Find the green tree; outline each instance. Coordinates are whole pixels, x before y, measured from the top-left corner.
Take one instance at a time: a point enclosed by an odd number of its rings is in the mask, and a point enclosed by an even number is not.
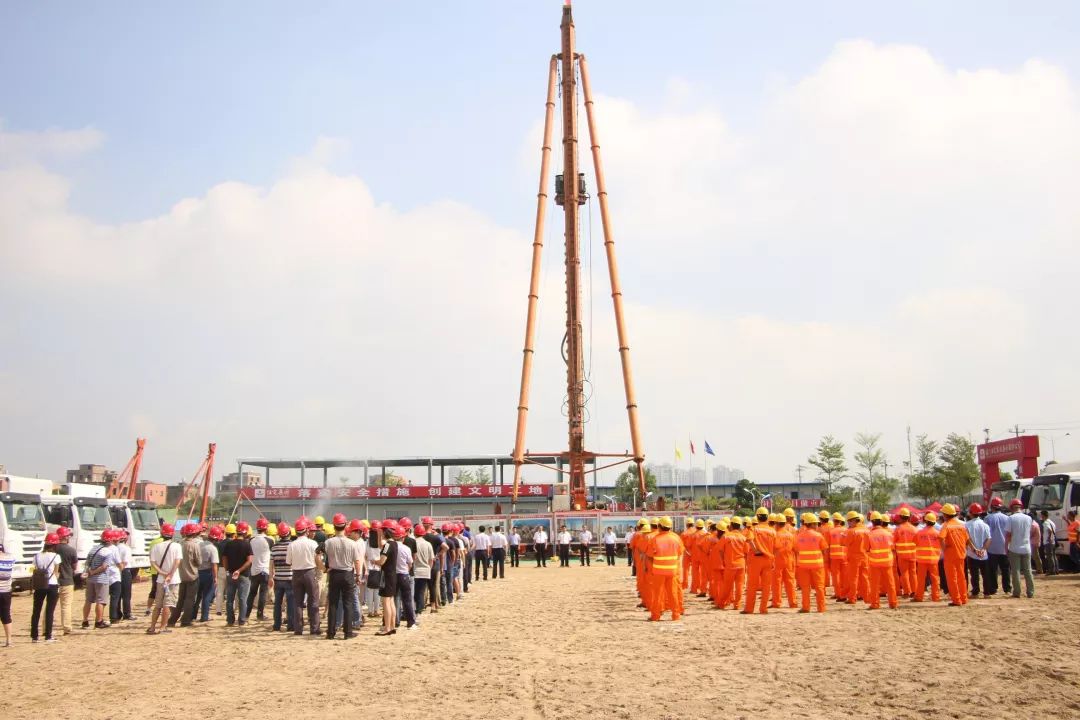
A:
[[[829,493],[825,496],[826,508],[831,512],[837,512],[845,510],[854,500],[855,489],[849,486],[836,486],[833,491]]]
[[[836,440],[832,435],[826,435],[820,441],[815,454],[808,459],[809,463],[819,469],[818,479],[822,481],[825,486],[823,494],[827,497],[833,490],[833,485],[847,474],[848,470],[846,463],[843,442]]]
[[[855,443],[861,449],[853,455],[856,463],[860,470],[856,474],[856,478],[868,507],[879,510],[887,507],[893,494],[899,485],[897,480],[888,478],[885,474],[876,470],[878,466],[884,467],[887,455],[879,446],[881,433],[856,433]]]
[[[632,466],[621,472],[616,481],[614,495],[621,502],[630,503],[634,501],[636,495],[637,504],[641,504],[643,499],[638,492],[639,485],[636,465]],[[651,468],[644,468],[646,492],[656,492],[657,488],[656,477]]]
[[[783,513],[784,511],[792,506],[791,500],[787,497],[783,495],[776,495],[771,498],[772,510],[775,513]]]
[[[378,474],[370,478],[369,484],[373,486],[394,487],[399,487],[407,484],[405,478],[392,472],[388,472],[384,474]]]
[[[752,481],[746,478],[739,480],[735,487],[734,496],[736,503],[735,507],[736,511],[743,509],[748,509],[751,513],[756,507],[756,503],[761,494],[756,485]]]
[[[697,499],[697,505],[701,510],[708,511],[713,511],[719,508],[720,502],[718,498],[707,494]]]
[[[1015,478],[1012,472],[1008,471],[1000,473],[999,480],[1005,482],[1009,481],[1013,481]]]
[[[938,452],[943,483],[943,495],[960,499],[976,487],[980,479],[979,467],[975,459],[975,446],[969,439],[954,433],[950,433]]]
[[[491,479],[490,472],[486,466],[482,466],[473,471],[469,470],[459,471],[456,482],[460,485],[491,485]]]
[[[926,506],[945,495],[943,478],[938,463],[939,442],[928,439],[927,434],[917,436],[915,452],[917,459],[917,468],[909,474],[908,485],[908,491],[910,495],[920,498]]]

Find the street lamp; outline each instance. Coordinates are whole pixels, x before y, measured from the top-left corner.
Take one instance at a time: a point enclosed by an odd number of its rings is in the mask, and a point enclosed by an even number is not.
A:
[[[1062,437],[1062,438],[1071,436],[1071,432],[1067,432],[1062,435],[1058,436],[1050,435],[1047,436],[1039,435],[1039,437],[1046,437],[1051,440],[1052,452],[1052,460],[1056,463],[1056,446],[1055,441],[1057,437]]]

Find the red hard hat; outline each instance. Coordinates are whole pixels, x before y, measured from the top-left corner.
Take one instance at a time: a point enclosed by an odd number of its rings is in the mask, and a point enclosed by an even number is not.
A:
[[[383,527],[383,522],[378,520],[371,522],[371,529],[376,530],[381,530]]]
[[[44,545],[55,545],[60,543],[60,539],[57,533],[48,533],[45,538]]]
[[[454,529],[451,523],[446,522],[442,524],[441,528],[442,532],[450,532]]]
[[[891,516],[891,520],[893,524],[898,525],[902,523],[903,517],[898,513],[896,513]]]
[[[269,523],[267,519],[261,516],[256,523],[256,530],[265,530],[269,527]]]
[[[238,534],[246,534],[250,530],[250,526],[246,521],[241,521],[237,523],[237,530]]]
[[[170,523],[164,523],[161,527],[161,535],[164,537],[172,537],[175,533],[174,526]]]
[[[219,524],[210,528],[209,533],[209,538],[213,540],[221,540],[224,536],[224,529]]]
[[[407,533],[407,529],[403,526],[399,525],[395,525],[392,530],[394,537],[399,539],[404,538]]]
[[[1001,498],[997,496],[993,496],[990,501],[990,508],[999,508],[1003,506],[1003,502]]]
[[[423,523],[415,525],[413,529],[416,535],[423,535],[425,532],[425,530]]]
[[[60,527],[57,531],[59,538],[62,539],[69,537],[72,535],[71,529],[67,527]]]
[[[278,536],[283,538],[288,536],[290,533],[290,528],[288,524],[284,522],[277,523],[277,528]]]
[[[977,503],[972,503],[969,505],[968,512],[971,515],[979,515],[983,514],[984,510],[981,504]]]
[[[413,523],[409,517],[402,517],[399,521],[400,526],[407,529],[412,527]]]
[[[349,533],[362,531],[363,527],[362,523],[358,519],[354,519],[348,523],[347,530]]]
[[[298,534],[305,532],[309,523],[308,519],[304,516],[300,516],[295,522],[293,528]]]
[[[424,516],[419,520],[423,525],[428,526],[434,525],[433,519],[429,516]]]
[[[344,514],[339,512],[334,515],[332,519],[332,523],[335,528],[347,526],[348,521]]]
[[[1022,509],[1024,506],[1022,501],[1018,498],[1014,498],[1014,499],[1010,501],[1009,506],[1011,508],[1018,508]]]

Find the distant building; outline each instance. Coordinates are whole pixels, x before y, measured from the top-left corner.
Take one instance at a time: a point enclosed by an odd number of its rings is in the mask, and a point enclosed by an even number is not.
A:
[[[80,464],[77,469],[69,470],[66,471],[66,483],[77,483],[101,485],[107,485],[113,481],[117,476],[117,472],[108,469],[106,466],[97,464]]]
[[[741,480],[745,478],[745,474],[742,470],[735,468],[731,468],[721,465],[712,469],[712,483],[716,485],[735,485]]]
[[[143,482],[139,482],[137,488],[137,499],[152,503],[159,506],[167,505],[168,486],[159,483]]]
[[[264,480],[262,474],[257,472],[247,472],[239,473],[233,472],[222,476],[220,480],[216,482],[214,492],[215,496],[225,494],[233,494],[238,493],[241,487],[264,487]]]

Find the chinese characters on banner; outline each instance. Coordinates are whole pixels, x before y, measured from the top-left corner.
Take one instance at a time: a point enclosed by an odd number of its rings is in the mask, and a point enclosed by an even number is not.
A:
[[[510,497],[512,493],[512,485],[455,485],[451,486],[349,487],[330,488],[270,487],[243,487],[239,494],[247,499],[266,500],[370,499],[382,500],[405,499],[454,499]],[[549,484],[530,484],[519,486],[519,497],[551,497],[553,486]]]

